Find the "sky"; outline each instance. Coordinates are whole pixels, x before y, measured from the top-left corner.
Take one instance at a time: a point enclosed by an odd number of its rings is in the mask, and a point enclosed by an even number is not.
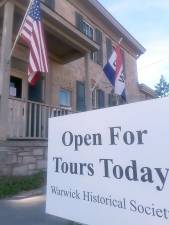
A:
[[[139,58],[137,62],[138,74],[139,79],[139,83],[144,83],[152,88],[159,82],[161,76],[162,74],[169,83],[169,0],[99,0],[102,5],[120,22],[122,26],[126,28],[134,38],[140,42],[146,49],[146,53]]]

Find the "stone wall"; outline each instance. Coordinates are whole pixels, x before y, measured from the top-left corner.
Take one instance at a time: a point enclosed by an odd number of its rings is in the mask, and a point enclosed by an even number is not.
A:
[[[26,175],[31,175],[36,173],[39,171],[46,170],[47,164],[47,141],[8,141],[4,142],[0,142],[0,176],[7,175],[19,176]]]

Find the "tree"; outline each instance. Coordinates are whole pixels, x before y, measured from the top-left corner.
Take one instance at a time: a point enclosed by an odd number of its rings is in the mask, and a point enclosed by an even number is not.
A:
[[[161,97],[169,96],[169,84],[165,79],[163,75],[162,74],[159,82],[159,84],[158,82],[155,86],[155,91],[158,96]]]

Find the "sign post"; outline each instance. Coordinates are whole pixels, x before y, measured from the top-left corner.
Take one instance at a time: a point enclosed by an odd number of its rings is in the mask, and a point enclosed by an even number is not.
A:
[[[80,223],[91,225],[129,225],[133,224],[140,225],[168,225],[169,221],[169,153],[168,149],[169,143],[169,125],[168,121],[169,109],[169,98],[158,99],[115,107],[81,113],[50,119],[49,128],[48,176],[47,181],[47,202],[46,209],[47,213]]]

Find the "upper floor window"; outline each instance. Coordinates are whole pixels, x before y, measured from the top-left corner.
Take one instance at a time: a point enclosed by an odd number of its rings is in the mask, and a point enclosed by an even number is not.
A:
[[[71,95],[70,91],[63,89],[61,89],[59,93],[59,102],[60,106],[71,107]]]
[[[92,40],[94,39],[94,29],[85,21],[83,21],[83,32],[86,36]]]
[[[79,30],[89,38],[92,40],[96,40],[95,41],[100,47],[100,49],[96,52],[93,54],[91,54],[91,59],[98,64],[102,66],[103,66],[103,51],[102,36],[102,32],[96,28],[97,29],[95,29],[85,21],[82,15],[77,12],[76,13],[76,25]]]
[[[83,16],[76,12],[76,25],[79,30],[89,38],[92,40],[94,39],[94,30],[92,26],[83,19]]]
[[[43,0],[46,5],[52,9],[54,9],[55,5],[55,0]]]

